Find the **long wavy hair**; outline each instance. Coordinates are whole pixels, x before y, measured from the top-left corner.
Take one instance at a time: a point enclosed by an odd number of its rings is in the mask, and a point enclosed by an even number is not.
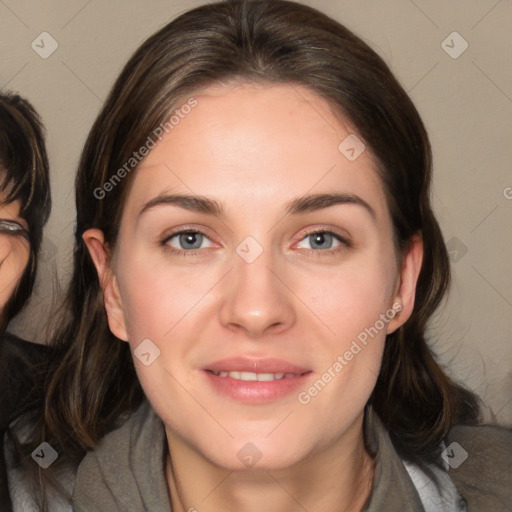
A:
[[[474,395],[452,381],[437,362],[426,340],[426,324],[449,288],[450,268],[446,247],[430,203],[432,167],[431,148],[425,127],[412,101],[376,52],[341,24],[311,7],[285,0],[230,0],[205,5],[184,13],[146,40],[130,59],[114,85],[88,136],[80,161],[76,181],[76,224],[73,272],[64,309],[66,320],[55,336],[54,347],[58,356],[47,381],[44,409],[44,439],[66,451],[79,454],[94,448],[102,437],[139,405],[144,396],[135,372],[129,345],[116,339],[108,327],[100,283],[82,235],[89,227],[101,229],[110,248],[114,251],[124,202],[136,169],[129,172],[113,186],[104,187],[163,122],[184,99],[210,85],[238,81],[305,86],[329,102],[342,119],[348,119],[375,158],[393,223],[395,242],[402,255],[414,234],[421,233],[424,243],[424,257],[411,318],[395,332],[387,336],[380,375],[369,402],[385,424],[400,455],[411,461],[434,461],[438,455],[440,443],[454,424],[477,422],[479,407]]]

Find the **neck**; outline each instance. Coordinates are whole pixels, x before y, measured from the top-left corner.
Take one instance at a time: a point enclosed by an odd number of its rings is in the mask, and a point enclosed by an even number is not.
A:
[[[375,461],[366,449],[363,436],[362,417],[335,442],[289,468],[277,470],[256,468],[244,471],[230,471],[222,468],[208,460],[192,447],[167,429],[169,452],[166,464],[166,474],[173,512],[216,512],[220,510],[227,512],[258,512],[262,510],[285,512],[291,509],[312,512],[360,512],[367,501],[371,492],[375,465]]]

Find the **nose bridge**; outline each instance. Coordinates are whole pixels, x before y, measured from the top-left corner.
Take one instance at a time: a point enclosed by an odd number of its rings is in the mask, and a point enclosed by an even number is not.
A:
[[[233,255],[233,267],[227,286],[227,292],[221,308],[221,321],[224,326],[242,329],[252,338],[263,334],[271,328],[273,332],[289,327],[296,320],[292,301],[289,292],[276,276],[277,271],[276,258],[269,244],[261,244],[252,237],[247,237],[237,247]]]

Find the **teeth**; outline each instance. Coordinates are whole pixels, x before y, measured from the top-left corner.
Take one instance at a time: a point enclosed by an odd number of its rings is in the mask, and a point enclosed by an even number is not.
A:
[[[232,372],[222,371],[217,372],[213,371],[214,374],[221,377],[228,377],[239,380],[246,381],[268,381],[279,380],[285,378],[291,378],[296,376],[296,374],[290,373],[264,373],[244,372],[230,371]]]
[[[276,379],[277,377],[274,376],[274,374],[268,373],[262,373],[258,375],[258,381],[271,381]],[[281,375],[283,374],[279,374],[277,375]]]

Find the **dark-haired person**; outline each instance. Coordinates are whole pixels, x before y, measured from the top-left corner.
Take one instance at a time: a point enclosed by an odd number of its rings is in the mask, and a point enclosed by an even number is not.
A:
[[[41,244],[44,225],[48,218],[51,206],[48,161],[45,145],[43,125],[37,113],[28,101],[13,93],[0,92],[0,432],[2,438],[11,421],[25,409],[38,400],[34,393],[35,379],[38,368],[46,360],[46,347],[23,340],[5,331],[8,323],[22,308],[30,297],[37,271],[37,257]],[[0,444],[0,510],[6,511],[10,510],[10,505],[3,453],[3,444]]]
[[[68,316],[54,344],[61,355],[47,383],[43,434],[33,443],[48,442],[61,455],[42,475],[41,488],[66,458],[81,454],[71,499],[74,511],[200,511],[418,512],[505,511],[512,505],[512,434],[503,428],[478,426],[477,398],[450,379],[437,362],[425,339],[426,324],[447,290],[450,274],[447,251],[430,203],[431,147],[417,109],[379,56],[345,27],[308,6],[279,0],[213,2],[183,14],[147,40],[124,67],[90,133],[82,155],[76,183],[77,220],[74,269],[67,300]]]

